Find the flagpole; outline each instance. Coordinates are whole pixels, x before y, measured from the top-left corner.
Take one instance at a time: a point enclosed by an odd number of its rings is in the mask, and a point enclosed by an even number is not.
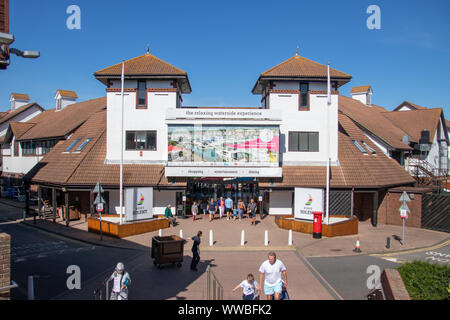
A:
[[[329,113],[329,109],[331,105],[331,94],[330,71],[330,67],[328,62],[327,75],[327,109],[326,113],[327,121],[327,150],[326,181],[326,214],[327,224],[329,224],[329,208],[330,176],[330,134]]]
[[[124,113],[124,61],[122,61],[121,85],[121,101],[122,99],[121,106],[121,139],[120,146],[121,150],[120,155],[120,189],[119,193],[120,201],[120,225],[122,225],[123,221],[123,139]]]

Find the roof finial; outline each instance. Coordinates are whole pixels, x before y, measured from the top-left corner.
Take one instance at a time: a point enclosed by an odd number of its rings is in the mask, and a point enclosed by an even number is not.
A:
[[[296,51],[296,56],[298,56],[299,48],[299,47],[297,44]]]
[[[147,54],[149,54],[149,44],[147,44]]]

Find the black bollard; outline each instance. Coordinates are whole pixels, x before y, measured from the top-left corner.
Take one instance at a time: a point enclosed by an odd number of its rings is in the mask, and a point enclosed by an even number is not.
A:
[[[390,237],[387,237],[386,240],[386,248],[388,248],[389,250],[390,246]]]

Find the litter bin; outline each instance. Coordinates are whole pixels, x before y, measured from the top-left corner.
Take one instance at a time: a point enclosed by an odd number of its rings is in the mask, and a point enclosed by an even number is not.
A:
[[[320,239],[322,236],[322,212],[313,212],[314,217],[313,224],[313,238]]]
[[[151,257],[154,259],[153,264],[161,269],[163,264],[175,264],[179,267],[181,267],[183,261],[184,247],[185,240],[180,237],[176,235],[172,235],[168,236],[154,236],[152,239]]]

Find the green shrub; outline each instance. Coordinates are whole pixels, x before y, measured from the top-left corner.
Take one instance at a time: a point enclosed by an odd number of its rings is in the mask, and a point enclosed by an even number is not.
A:
[[[448,300],[450,295],[449,291],[450,285],[450,267],[421,261],[415,261],[403,264],[398,270],[407,289],[412,300]]]

